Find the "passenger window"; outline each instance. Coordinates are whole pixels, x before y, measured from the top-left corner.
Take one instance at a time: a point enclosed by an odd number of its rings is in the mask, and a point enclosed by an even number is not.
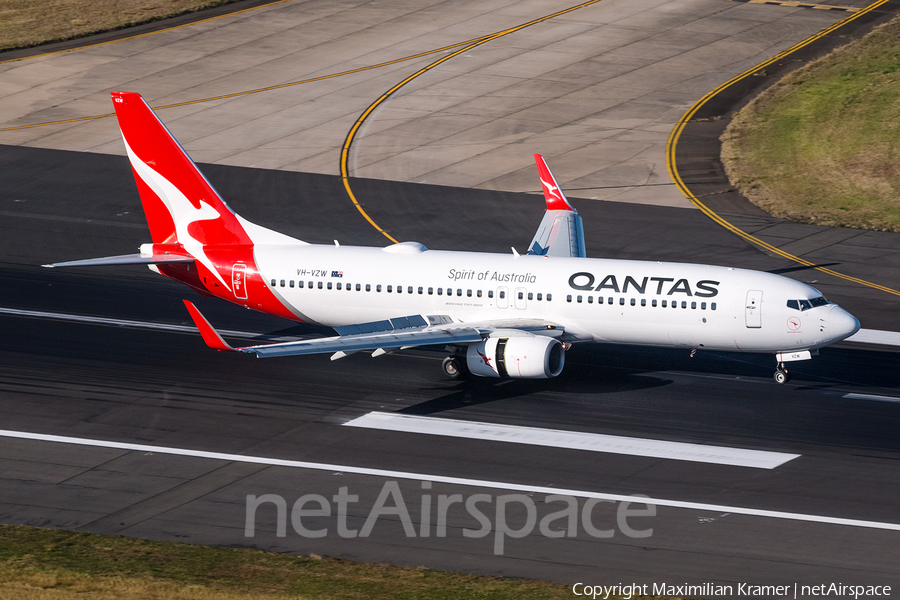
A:
[[[661,303],[661,307],[666,308],[667,306],[667,300],[662,300]]]
[[[477,290],[477,297],[480,298],[482,297],[482,290]]]
[[[376,292],[381,292],[382,290],[382,285],[380,284],[379,283],[376,287]]]
[[[494,294],[493,290],[489,290],[488,293],[488,298],[493,298]]]
[[[524,293],[520,291],[519,293],[518,291],[518,299],[520,300],[524,299]]]
[[[463,293],[462,289],[457,289],[457,296],[461,297],[463,294]]]
[[[540,301],[542,300],[542,293],[537,293],[537,300]]]
[[[332,289],[332,282],[327,282],[327,289],[330,290]]]
[[[607,299],[607,303],[611,305],[614,304],[614,299],[612,297],[608,297]]]
[[[552,294],[548,293],[546,297],[546,299],[548,302],[552,300]]]
[[[711,310],[715,311],[717,306],[715,302],[711,303]]]
[[[434,291],[432,287],[429,287],[428,290],[428,295],[433,295]]]
[[[355,290],[357,291],[361,291],[361,284],[357,283],[355,286]]]
[[[371,290],[371,284],[366,284],[365,286],[365,290],[366,292],[370,292]]]
[[[321,281],[319,281],[317,286],[319,290],[323,289],[323,282]]]
[[[706,310],[707,306],[707,303],[705,302],[701,302],[701,310]]]
[[[624,297],[621,297],[619,303],[621,305],[625,305],[625,301]]]
[[[499,294],[499,298],[502,299],[506,298],[506,292],[504,291],[500,291]]]
[[[412,294],[413,294],[413,288],[412,286],[408,286],[407,291],[407,293]],[[422,291],[422,288],[419,288],[419,292],[421,295]]]
[[[472,291],[473,290],[469,289],[467,291],[467,297],[472,297]]]
[[[630,304],[631,306],[635,306],[636,304],[636,300],[633,298],[630,299]]]
[[[579,295],[577,297],[577,303],[582,303],[582,297],[583,296]]]
[[[280,287],[285,287],[285,280],[281,280],[280,283]]]
[[[276,286],[276,279],[271,279],[271,286],[274,287]]]
[[[294,280],[289,280],[289,286],[290,288],[294,288],[295,282]]]
[[[572,295],[567,295],[567,302],[572,302]]]
[[[691,309],[696,309],[697,305],[698,304],[694,301],[692,301],[691,304]]]
[[[418,288],[418,294],[421,295],[423,294],[424,290],[424,288],[420,286]]]
[[[338,290],[342,290],[342,284],[343,283],[339,282],[336,285],[336,289]]]
[[[308,282],[308,286],[311,290],[314,286],[314,285],[312,281],[310,281]]]
[[[443,292],[443,288],[439,287],[438,289],[437,287],[437,295],[441,296]]]
[[[302,289],[303,287],[304,289],[304,283],[301,279],[299,282],[298,280],[298,287]]]
[[[651,306],[653,307],[657,307],[657,301],[658,300],[654,299],[651,302]]]
[[[682,306],[681,304],[682,309],[686,309],[687,307],[687,303],[686,301],[682,301]]]
[[[592,304],[594,299],[593,300],[593,296],[588,296],[587,299],[587,303]]]
[[[386,290],[388,294],[392,292],[392,286],[390,285],[388,285]],[[398,290],[400,289],[398,286]]]
[[[641,306],[646,306],[646,299],[641,298]]]

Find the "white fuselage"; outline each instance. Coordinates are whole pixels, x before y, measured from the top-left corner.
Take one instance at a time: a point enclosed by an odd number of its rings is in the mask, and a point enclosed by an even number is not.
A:
[[[259,272],[275,295],[301,319],[334,327],[411,315],[445,316],[456,322],[487,322],[514,319],[537,319],[564,327],[564,341],[584,341],[758,352],[779,352],[820,348],[853,334],[859,323],[847,312],[831,303],[800,310],[788,306],[788,301],[822,297],[813,287],[778,275],[741,269],[692,264],[427,250],[417,243],[403,243],[384,248],[314,245],[256,246],[254,253]]]

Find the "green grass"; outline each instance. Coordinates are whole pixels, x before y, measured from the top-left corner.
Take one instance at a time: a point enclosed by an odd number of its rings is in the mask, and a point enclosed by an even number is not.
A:
[[[298,556],[244,549],[220,548],[19,526],[0,525],[0,598],[118,598],[225,598],[229,599],[270,598],[404,600],[421,599],[450,600],[476,599],[483,600],[571,598],[571,588],[557,584],[460,574],[420,568],[405,568],[376,564],[357,563],[313,556]]]
[[[106,31],[115,30],[171,17],[229,3],[236,0],[0,0],[0,50],[30,47],[46,43],[83,37]]]
[[[723,160],[732,183],[753,202],[772,214],[800,222],[900,232],[900,17],[868,35],[789,75],[757,98],[736,116],[723,137]]]

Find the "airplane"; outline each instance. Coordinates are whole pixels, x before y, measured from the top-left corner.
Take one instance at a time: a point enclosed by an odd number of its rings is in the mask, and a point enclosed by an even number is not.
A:
[[[582,220],[561,189],[542,156],[534,154],[546,202],[544,216],[526,252],[505,254],[430,250],[420,243],[407,241],[381,247],[310,244],[249,222],[231,210],[145,101],[138,93],[112,92],[112,100],[153,242],[141,245],[138,254],[54,263],[46,267],[146,264],[152,271],[183,283],[206,296],[214,296],[271,315],[334,328],[337,336],[235,348],[223,339],[191,301],[183,300],[205,343],[216,350],[249,353],[261,358],[329,352],[333,361],[363,350],[375,357],[418,346],[444,345],[450,353],[442,364],[445,375],[537,379],[557,377],[563,371],[566,351],[575,343],[595,342],[720,351],[771,353],[776,356],[775,382],[783,384],[791,378],[785,363],[810,359],[819,349],[849,337],[860,329],[857,319],[809,285],[770,273],[713,265],[593,258],[586,257]]]

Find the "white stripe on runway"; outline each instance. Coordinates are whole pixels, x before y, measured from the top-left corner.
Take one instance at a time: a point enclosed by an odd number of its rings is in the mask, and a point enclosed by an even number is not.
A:
[[[118,449],[195,457],[238,462],[300,468],[440,483],[545,494],[566,495],[582,498],[593,498],[618,502],[635,502],[675,508],[729,513],[763,517],[887,530],[900,531],[900,524],[796,513],[710,504],[619,494],[612,494],[580,490],[492,481],[331,464],[288,460],[157,446],[5,430],[0,430],[0,437],[5,437]]]
[[[345,426],[513,443],[637,456],[769,469],[775,468],[800,456],[796,454],[677,442],[560,430],[478,422],[380,412],[375,411],[347,422]]]
[[[843,396],[843,398],[864,400],[880,401],[885,402],[900,403],[900,398],[880,395],[876,395],[853,393],[848,393]]]
[[[849,342],[873,344],[883,345],[900,346],[900,332],[878,330],[862,329],[843,341]]]

